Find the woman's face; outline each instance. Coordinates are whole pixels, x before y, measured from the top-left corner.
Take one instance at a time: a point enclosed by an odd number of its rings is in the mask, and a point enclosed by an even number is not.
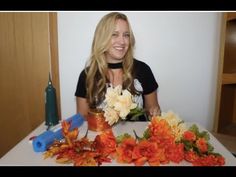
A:
[[[130,34],[127,22],[121,19],[119,19],[116,21],[116,25],[114,31],[113,31],[109,47],[106,53],[106,56],[107,62],[112,63],[117,63],[122,61],[129,47]]]

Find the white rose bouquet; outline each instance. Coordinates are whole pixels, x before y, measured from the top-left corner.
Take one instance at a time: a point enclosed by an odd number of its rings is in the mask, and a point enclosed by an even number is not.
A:
[[[105,118],[109,125],[113,125],[114,123],[118,122],[119,119],[125,120],[128,114],[132,114],[132,118],[137,117],[145,113],[144,112],[141,108],[138,108],[136,103],[133,102],[133,97],[132,95],[127,89],[123,90],[121,85],[119,85],[115,87],[108,87],[107,90],[104,101],[105,105],[103,109]]]

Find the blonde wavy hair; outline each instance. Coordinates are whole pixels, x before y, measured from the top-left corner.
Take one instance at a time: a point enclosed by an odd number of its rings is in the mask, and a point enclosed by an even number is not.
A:
[[[106,90],[106,84],[108,81],[107,75],[108,67],[105,56],[105,52],[108,50],[110,42],[114,28],[118,19],[121,19],[127,22],[129,30],[130,36],[129,47],[127,52],[123,60],[123,88],[127,89],[133,93],[137,93],[134,87],[132,70],[133,66],[133,51],[135,43],[135,40],[130,24],[126,15],[122,13],[117,12],[113,12],[106,15],[101,19],[96,28],[92,44],[91,53],[90,57],[87,63],[86,62],[86,67],[85,71],[87,76],[86,79],[86,86],[87,96],[90,107],[95,106],[101,102],[104,99]]]

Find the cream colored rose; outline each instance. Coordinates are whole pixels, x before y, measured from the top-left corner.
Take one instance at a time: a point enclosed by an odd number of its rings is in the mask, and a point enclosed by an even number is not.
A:
[[[115,87],[111,87],[107,88],[107,91],[105,97],[105,105],[104,110],[105,114],[104,115],[106,119],[107,122],[111,125],[115,123],[120,119],[118,118],[125,119],[128,114],[129,114],[131,109],[133,109],[137,107],[137,103],[133,103],[133,101],[131,93],[127,90],[122,90],[122,86],[120,85],[119,85]]]
[[[118,112],[113,109],[109,107],[105,107],[104,112],[104,114],[105,118],[109,125],[113,125],[115,123],[119,120],[119,117]]]
[[[119,94],[119,90],[117,89],[113,89],[112,87],[108,87],[110,88],[107,88],[107,91],[105,97],[105,101],[107,105],[107,106],[111,107],[115,106],[113,105],[118,101],[117,99],[119,98],[117,98]]]
[[[138,105],[135,103],[133,103],[132,98],[132,96],[130,92],[126,90],[123,90],[122,93],[122,95],[117,96],[118,100],[114,105],[114,109],[119,112],[119,116],[123,119],[125,119],[128,114],[129,114],[130,110],[135,108]]]

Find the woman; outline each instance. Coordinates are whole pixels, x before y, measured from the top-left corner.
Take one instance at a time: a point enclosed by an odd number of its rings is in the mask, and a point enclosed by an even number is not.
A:
[[[157,96],[157,91],[158,85],[149,66],[133,57],[133,51],[135,43],[135,39],[126,15],[118,12],[113,12],[104,16],[97,25],[92,45],[91,55],[86,67],[80,74],[75,95],[77,98],[77,112],[86,117],[90,108],[102,108],[104,99],[105,97],[106,89],[110,84],[114,87],[118,85],[122,85],[122,88],[129,90],[138,106],[145,109],[149,116],[160,115],[161,112]],[[144,120],[144,118],[140,116],[140,120]]]

